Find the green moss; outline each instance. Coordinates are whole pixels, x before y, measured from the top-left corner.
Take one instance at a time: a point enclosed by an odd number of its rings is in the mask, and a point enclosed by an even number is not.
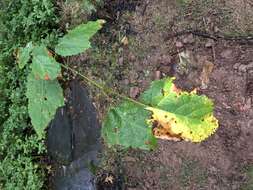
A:
[[[245,185],[246,186],[241,189],[243,190],[252,190],[253,188],[253,166],[249,166],[247,169],[247,171],[246,171],[248,179]]]

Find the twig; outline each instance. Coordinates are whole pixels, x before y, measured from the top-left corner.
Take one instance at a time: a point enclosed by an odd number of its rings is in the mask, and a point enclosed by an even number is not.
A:
[[[104,92],[104,93],[112,95],[115,95],[121,98],[122,99],[127,100],[136,104],[143,107],[149,107],[149,106],[142,103],[126,96],[118,93],[119,92],[116,92],[112,89],[104,86],[100,84],[99,84],[91,79],[82,74],[74,69],[66,65],[60,63],[62,67],[68,70],[69,70],[74,74],[76,74],[83,78],[85,81],[91,84]]]
[[[184,35],[190,34],[201,37],[215,40],[216,42],[219,39],[221,39],[229,41],[233,41],[244,44],[253,44],[253,36],[230,36],[223,34],[211,34],[204,31],[196,30],[183,30],[185,31],[181,31],[174,34],[172,34],[166,37],[165,40],[170,40],[168,39]]]
[[[149,0],[144,4],[144,6],[141,12],[141,14],[143,17],[145,13],[148,5],[150,3]]]

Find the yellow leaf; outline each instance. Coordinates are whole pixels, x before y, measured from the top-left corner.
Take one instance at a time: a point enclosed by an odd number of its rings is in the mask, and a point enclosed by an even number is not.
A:
[[[149,107],[145,108],[153,113],[151,119],[147,121],[153,125],[153,133],[156,138],[157,138],[176,141],[182,140],[194,142],[201,142],[214,133],[218,126],[218,120],[211,114],[210,114],[206,116],[200,121],[192,119],[190,119],[184,116],[179,116],[173,113],[168,112],[163,110],[151,107]]]

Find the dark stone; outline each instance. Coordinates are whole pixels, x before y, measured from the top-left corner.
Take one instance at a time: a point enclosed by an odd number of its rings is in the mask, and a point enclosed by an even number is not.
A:
[[[71,83],[71,96],[70,100],[72,120],[73,145],[74,149],[73,150],[73,160],[77,159],[83,155],[83,154],[88,152],[94,150],[94,146],[96,147],[99,142],[100,136],[100,129],[95,108],[94,107],[88,96],[88,94],[87,90],[83,87],[75,83]]]
[[[84,168],[81,170],[73,172],[74,171],[69,171],[69,168],[63,168],[58,170],[56,171],[58,171],[55,178],[54,185],[53,189],[60,190],[95,190],[96,188],[94,183],[93,176],[89,170],[85,168]],[[61,173],[60,171],[61,169]]]
[[[67,164],[71,162],[72,160],[72,143],[71,145],[72,137],[72,132],[70,118],[68,117],[67,108],[65,107],[58,109],[58,110],[55,116],[55,118],[51,123],[50,127],[48,131],[47,141],[48,147],[48,153],[52,158],[55,161],[59,163]]]
[[[52,180],[52,187],[56,190],[91,190],[96,189],[94,183],[94,176],[89,170],[90,166],[98,164],[98,154],[101,150],[100,137],[100,127],[97,118],[96,111],[90,99],[89,98],[87,90],[76,81],[70,83],[70,88],[67,93],[67,102],[65,106],[57,111],[55,118],[51,123],[48,130],[47,143],[48,153],[57,169]]]

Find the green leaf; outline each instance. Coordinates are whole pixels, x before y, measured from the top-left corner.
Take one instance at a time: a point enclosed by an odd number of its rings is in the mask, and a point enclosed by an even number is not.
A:
[[[28,62],[30,58],[30,54],[33,48],[32,42],[29,42],[26,46],[25,48],[19,48],[18,50],[17,57],[17,61],[20,69],[23,69],[24,67]]]
[[[43,137],[44,133],[44,129],[48,126],[49,122],[53,119],[56,112],[57,108],[63,106],[64,104],[64,99],[62,90],[57,80],[37,80],[33,74],[33,73],[28,74],[27,89],[26,95],[28,99],[28,110],[31,120],[33,126],[39,137]]]
[[[195,93],[197,92],[184,92],[176,88],[173,82],[175,78],[166,78],[164,79],[152,82],[151,87],[141,95],[140,102],[143,106],[135,103],[125,102],[117,107],[110,110],[104,122],[102,131],[103,137],[110,146],[115,145],[121,145],[126,148],[129,147],[145,149],[153,148],[156,142],[153,138],[157,138],[171,140],[184,140],[194,142],[200,142],[204,140],[214,133],[218,127],[218,121],[213,115],[213,102],[205,96],[200,96]]]
[[[150,88],[143,93],[141,94],[140,98],[142,102],[148,105],[155,106],[159,103],[164,96],[164,94],[165,92],[170,93],[172,92],[173,85],[172,81],[173,83],[174,78],[165,78],[165,79],[153,81],[151,84]]]
[[[46,80],[53,80],[57,78],[61,73],[61,69],[60,65],[51,55],[51,54],[44,45],[39,45],[41,46],[36,46],[33,51],[33,57],[31,66],[33,74],[37,77],[35,78]]]
[[[106,21],[102,20],[99,20],[95,21],[91,21],[86,24],[82,24],[71,30],[66,34],[63,38],[59,39],[59,42],[55,49],[56,53],[62,56],[67,56],[76,55],[83,52],[87,49],[91,47],[90,43],[90,39],[98,30],[102,28],[102,24]]]
[[[212,101],[205,96],[200,96],[195,93],[181,92],[177,89],[175,87],[173,83],[173,79],[164,79],[159,81],[155,81],[151,86],[151,88],[147,90],[141,98],[142,101],[151,106],[145,109],[153,111],[152,119],[152,123],[156,122],[160,126],[160,130],[158,127],[156,135],[154,136],[163,138],[166,137],[165,131],[167,134],[168,138],[171,137],[176,136],[185,140],[195,142],[200,142],[204,140],[208,137],[215,132],[218,126],[218,121],[213,115],[213,105]]]
[[[109,146],[116,145],[121,145],[125,148],[129,147],[145,149],[151,149],[156,145],[156,141],[152,134],[152,129],[147,124],[146,119],[150,117],[150,112],[137,105],[133,103],[129,102],[124,102],[117,107],[110,110],[103,124],[102,133],[103,137],[106,141]]]

